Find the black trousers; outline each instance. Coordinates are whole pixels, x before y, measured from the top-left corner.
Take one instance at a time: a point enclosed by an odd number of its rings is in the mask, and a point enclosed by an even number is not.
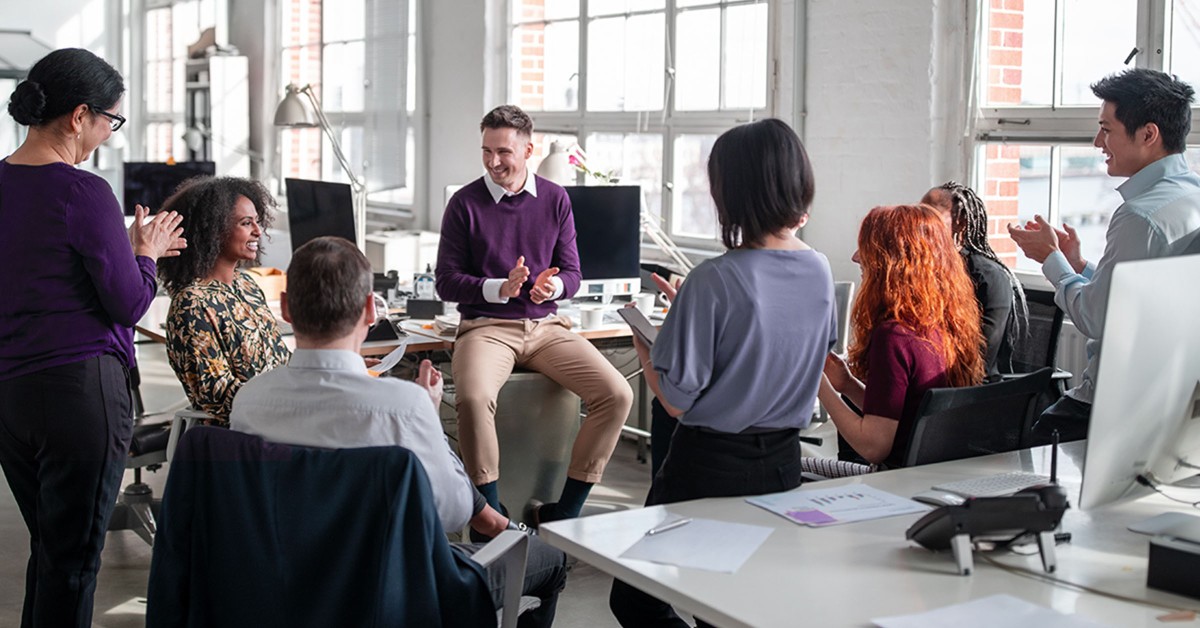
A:
[[[796,428],[757,433],[730,434],[711,431],[679,424],[674,431],[666,458],[654,480],[645,505],[665,504],[701,498],[757,495],[789,490],[801,485],[801,451]],[[663,627],[682,628],[688,626],[668,604],[616,579],[610,594],[610,609],[620,624],[626,628],[643,627]],[[708,625],[698,619],[698,625]]]
[[[540,606],[519,616],[518,628],[549,628],[553,624],[559,594],[565,586],[567,574],[566,554],[534,537],[530,541],[527,557],[527,564],[522,589],[522,595],[538,597],[541,601]],[[498,570],[486,569],[490,591],[497,610],[502,606],[505,575]],[[485,546],[481,543],[453,545],[469,555],[473,555]]]
[[[90,627],[96,578],[109,518],[113,510],[127,458],[132,431],[132,409],[127,369],[115,356],[101,356],[0,382],[0,463],[31,536],[21,627],[65,626]]]
[[[1053,440],[1053,431],[1059,431],[1059,442],[1069,442],[1087,438],[1090,422],[1091,404],[1080,401],[1068,396],[1064,395],[1044,410],[1034,425],[1032,439],[1034,445],[1050,444]]]

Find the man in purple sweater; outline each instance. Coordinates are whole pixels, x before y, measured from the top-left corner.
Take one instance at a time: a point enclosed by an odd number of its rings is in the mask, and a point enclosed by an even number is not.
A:
[[[459,190],[450,200],[443,217],[435,284],[442,300],[458,302],[461,319],[452,364],[459,424],[460,452],[471,480],[494,508],[500,510],[497,485],[499,477],[499,449],[494,422],[497,394],[515,367],[539,371],[580,396],[589,410],[574,444],[566,480],[559,502],[542,505],[533,512],[535,523],[577,516],[593,484],[599,481],[632,404],[632,391],[622,375],[586,340],[570,331],[570,320],[557,314],[556,300],[573,297],[581,281],[574,222],[569,199],[561,187],[529,172],[525,163],[532,153],[532,121],[518,106],[504,105],[489,112],[481,122],[483,164],[487,174]]]

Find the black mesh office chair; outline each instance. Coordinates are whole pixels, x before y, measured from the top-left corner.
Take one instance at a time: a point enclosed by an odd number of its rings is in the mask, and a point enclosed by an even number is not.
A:
[[[1026,447],[1034,417],[1033,410],[1037,397],[1050,385],[1053,368],[1044,368],[1035,372],[1010,380],[970,387],[933,389],[926,393],[909,434],[896,436],[906,440],[895,445],[904,448],[903,466],[914,466],[1016,450]]]
[[[1022,329],[1022,337],[1015,343],[1012,356],[1012,373],[1001,374],[1003,379],[1013,379],[1049,366],[1054,369],[1051,380],[1036,401],[1033,413],[1037,415],[1060,398],[1066,390],[1068,381],[1074,374],[1056,367],[1057,348],[1065,313],[1055,304],[1053,290],[1026,289],[1025,293],[1028,307],[1028,322]]]

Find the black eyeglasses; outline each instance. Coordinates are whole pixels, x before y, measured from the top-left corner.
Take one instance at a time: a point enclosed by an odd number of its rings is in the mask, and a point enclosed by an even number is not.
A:
[[[123,126],[126,121],[126,118],[118,114],[114,114],[106,111],[99,107],[89,105],[89,107],[93,112],[101,115],[109,119],[112,131],[117,131]]]

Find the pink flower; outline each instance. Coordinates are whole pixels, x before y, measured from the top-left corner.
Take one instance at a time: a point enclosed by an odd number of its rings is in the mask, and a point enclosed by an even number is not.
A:
[[[573,154],[569,156],[569,163],[573,166],[581,166],[580,162],[576,155]]]

